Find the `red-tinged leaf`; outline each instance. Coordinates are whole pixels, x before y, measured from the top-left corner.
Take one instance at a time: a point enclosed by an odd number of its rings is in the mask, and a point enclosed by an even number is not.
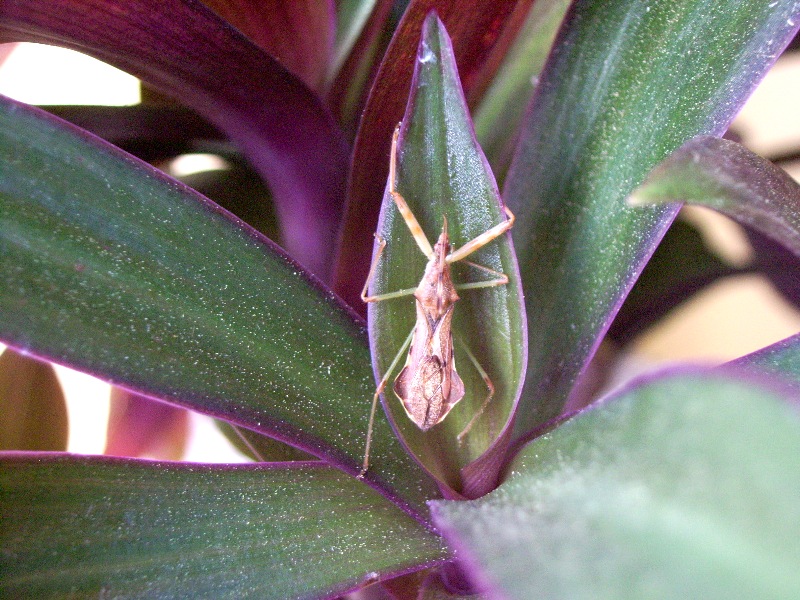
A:
[[[206,7],[192,0],[5,0],[0,7],[0,41],[31,41],[60,45],[92,55],[133,74],[192,107],[232,138],[271,186],[284,233],[284,246],[297,260],[324,278],[330,271],[331,256],[343,204],[348,149],[342,133],[318,97],[276,60],[268,55]]]
[[[478,75],[498,44],[503,48],[506,38],[501,35],[509,23],[514,32],[519,25],[519,13],[515,10],[518,4],[524,8],[529,2],[498,2],[494,0],[483,0],[467,3],[454,0],[414,0],[409,5],[386,52],[365,108],[354,149],[343,238],[348,242],[339,249],[335,288],[352,306],[365,310],[358,298],[358,293],[366,277],[371,253],[371,234],[377,224],[380,203],[387,173],[389,142],[393,129],[402,116],[408,95],[422,22],[430,11],[435,10],[450,33],[462,81],[479,81],[484,75]],[[465,85],[465,93],[470,94],[469,87]]]
[[[114,456],[143,457],[170,460],[179,460],[183,455],[186,445],[189,428],[189,413],[184,409],[153,400],[120,388],[113,388],[111,395],[111,409],[109,417],[105,454]]]
[[[0,356],[0,450],[65,450],[67,446],[68,432],[68,419],[64,395],[51,364],[25,356],[7,348]]]
[[[226,0],[203,0],[203,2],[240,30],[254,42],[273,56],[284,66],[306,83],[310,89],[320,93],[325,85],[334,46],[335,30],[335,9],[333,0]]]

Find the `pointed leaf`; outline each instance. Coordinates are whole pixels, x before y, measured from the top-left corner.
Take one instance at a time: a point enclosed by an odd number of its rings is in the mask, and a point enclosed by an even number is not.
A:
[[[687,202],[712,208],[780,242],[800,257],[800,185],[784,171],[733,141],[706,136],[701,136],[686,143],[655,168],[640,187],[634,190],[628,201],[632,206],[645,206],[673,202]]]
[[[68,437],[68,418],[64,395],[51,364],[25,356],[8,348],[0,354],[0,450],[66,450]]]
[[[433,507],[435,521],[463,559],[473,566],[475,578],[505,598],[556,598],[791,598],[800,596],[800,503],[800,413],[771,388],[743,375],[690,372],[654,380],[584,412],[529,445],[511,467],[510,479],[489,496],[473,502],[436,502]]]
[[[30,41],[60,45],[84,52],[129,72],[193,108],[232,138],[271,186],[285,234],[285,247],[297,260],[324,278],[329,273],[331,256],[342,208],[349,150],[339,128],[316,95],[272,57],[264,52],[198,1],[181,0],[4,0],[0,12],[0,41]]]
[[[733,366],[749,368],[755,368],[762,371],[766,371],[782,377],[784,383],[794,387],[800,392],[800,334],[796,334],[785,339],[728,363]]]
[[[514,24],[515,4],[528,5],[527,0],[500,2],[493,0],[478,0],[469,3],[469,10],[458,0],[411,0],[385,54],[362,115],[353,153],[351,176],[348,185],[348,200],[342,238],[348,242],[340,248],[334,289],[354,307],[362,306],[358,294],[368,274],[371,236],[378,219],[380,199],[386,182],[389,141],[396,124],[402,117],[408,95],[423,20],[430,11],[436,11],[449,30],[463,81],[471,84],[487,61],[506,26]]]
[[[521,380],[525,349],[525,329],[515,260],[507,233],[469,256],[468,260],[508,275],[510,284],[461,291],[453,312],[452,329],[456,338],[454,350],[456,368],[466,387],[466,395],[440,424],[423,433],[407,416],[389,384],[383,401],[403,442],[427,470],[452,489],[467,495],[479,495],[493,488],[499,464],[481,470],[481,482],[472,482],[461,470],[485,453],[509,424]],[[432,246],[438,239],[445,217],[451,242],[457,248],[505,220],[495,182],[475,138],[446,31],[434,12],[424,22],[412,92],[398,142],[397,191],[403,195]],[[417,287],[427,263],[387,189],[377,233],[387,242],[378,262],[371,294],[383,294]],[[415,324],[415,298],[409,295],[370,304],[369,323],[376,378],[384,377]],[[461,443],[456,439],[482,407],[489,390],[475,366],[470,362],[466,348],[473,354],[491,379],[497,391]],[[463,263],[451,264],[455,284],[496,279],[498,275],[485,272]],[[400,370],[397,366],[389,382],[393,381]]]
[[[506,181],[504,199],[519,218],[513,234],[520,260],[532,345],[529,355],[525,395],[519,409],[516,434],[520,437],[559,414],[575,382],[595,350],[622,301],[675,214],[675,208],[636,212],[624,204],[624,199],[655,164],[689,138],[701,133],[723,133],[732,117],[800,25],[798,0],[717,1],[681,0],[667,2],[578,0],[570,9],[522,127],[520,144]]]
[[[297,463],[282,467],[275,465],[211,466],[56,455],[17,454],[0,461],[0,514],[3,520],[0,592],[4,597],[244,597],[281,599],[332,596],[384,575],[422,568],[447,557],[439,539],[374,491],[335,470],[311,463]]]
[[[361,462],[373,387],[365,328],[335,297],[267,240],[206,199],[145,164],[36,109],[4,99],[0,104],[0,321],[0,337],[15,346],[95,374],[130,389],[194,409],[276,437],[357,474]],[[420,511],[435,489],[402,449],[382,419],[375,437],[375,460],[369,477],[387,493],[399,493]]]

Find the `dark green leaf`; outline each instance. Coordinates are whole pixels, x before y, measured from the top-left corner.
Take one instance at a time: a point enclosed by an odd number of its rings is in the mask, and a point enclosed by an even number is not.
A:
[[[512,281],[506,285],[461,291],[453,315],[455,363],[466,389],[466,395],[443,422],[424,433],[408,418],[389,384],[384,401],[402,441],[426,468],[449,487],[469,495],[479,495],[494,486],[496,471],[489,467],[480,474],[485,479],[474,487],[460,471],[488,450],[508,424],[517,397],[524,362],[525,330],[515,260],[507,234],[470,255],[468,260],[508,275]],[[398,144],[397,190],[404,196],[432,246],[440,235],[445,217],[451,242],[458,248],[507,218],[501,209],[495,182],[474,136],[448,37],[440,20],[434,14],[425,21],[411,95]],[[390,195],[386,194],[377,233],[388,243],[378,263],[371,294],[380,294],[417,287],[428,262],[412,237]],[[370,305],[370,331],[376,374],[383,377],[415,325],[415,299],[410,295]],[[495,385],[496,393],[461,444],[455,438],[481,409],[488,392],[487,385],[469,358],[464,345],[476,357]],[[489,280],[497,277],[460,262],[452,265],[455,284]],[[396,367],[391,382],[402,367]]]
[[[0,356],[0,450],[63,450],[67,449],[68,433],[68,418],[64,395],[53,368],[50,364],[20,354],[7,348]]]
[[[474,502],[436,502],[433,508],[434,520],[461,555],[480,570],[473,575],[493,585],[497,594],[509,598],[656,598],[783,599],[800,597],[800,428],[799,408],[747,376],[691,372],[656,380],[626,392],[579,415],[529,445],[510,468],[510,479],[492,494]]]
[[[655,164],[688,139],[701,133],[721,133],[798,27],[798,0],[734,0],[612,1],[578,0],[569,12],[523,125],[520,143],[505,185],[505,200],[519,217],[514,233],[524,285],[531,340],[524,397],[520,405],[516,433],[520,437],[559,414],[579,376],[639,273],[672,219],[676,208],[638,212],[626,206],[623,200]]]
[[[733,141],[706,136],[702,136],[687,142],[653,170],[642,185],[633,191],[627,202],[633,206],[644,206],[675,202],[687,202],[712,208],[780,242],[800,256],[800,185],[784,171]]]
[[[373,385],[365,328],[342,304],[266,239],[242,225],[217,206],[145,164],[34,109],[4,99],[0,109],[0,337],[49,358],[99,375],[114,383],[194,409],[276,437],[356,473],[362,457]],[[371,477],[385,490],[394,489],[420,512],[435,489],[402,449],[384,420],[379,421]]]
[[[446,558],[441,540],[371,489],[331,468],[300,462],[289,467],[261,466],[210,466],[50,455],[20,454],[0,462],[0,515],[2,522],[0,565],[0,596],[26,598],[60,597],[79,598],[117,597],[250,598],[307,598],[334,595],[383,575],[421,568]]]

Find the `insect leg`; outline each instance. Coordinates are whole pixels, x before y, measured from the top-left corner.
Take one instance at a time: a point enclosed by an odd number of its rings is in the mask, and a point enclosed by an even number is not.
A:
[[[389,191],[397,208],[404,220],[421,251],[429,260],[433,255],[433,250],[415,216],[406,202],[402,195],[395,190],[396,182],[397,143],[400,127],[399,123],[393,134],[390,157],[389,182]]]
[[[463,439],[470,431],[474,424],[484,411],[493,397],[495,390],[493,383],[486,372],[464,342],[460,338],[456,338],[465,353],[469,358],[487,386],[488,390],[488,394],[481,406],[461,432],[457,436],[457,442],[462,443]]]
[[[486,231],[448,255],[446,260],[449,264],[461,260],[498,237],[510,229],[511,229],[515,221],[515,216],[507,207],[503,207],[508,219]]]
[[[473,282],[458,284],[454,287],[459,290],[468,289],[473,289],[498,286],[507,284],[509,280],[508,276],[504,273],[470,261],[464,260],[464,263],[496,276],[498,278],[484,281]]]
[[[367,295],[369,286],[373,279],[376,267],[386,245],[386,240],[376,234],[376,238],[379,243],[379,248],[372,262],[368,276],[361,293],[361,299],[365,302],[375,302],[413,294],[416,288],[410,288],[393,292],[371,296]]]
[[[411,342],[414,331],[413,329],[405,341],[384,375],[381,379],[374,394],[369,419],[366,439],[364,459],[362,464],[362,468],[358,476],[359,478],[363,478],[369,467],[369,457],[374,421],[378,400],[393,372],[406,351]]]

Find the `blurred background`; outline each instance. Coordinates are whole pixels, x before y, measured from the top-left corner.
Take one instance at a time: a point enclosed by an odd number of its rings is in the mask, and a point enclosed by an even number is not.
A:
[[[627,345],[624,356],[611,352],[620,363],[613,386],[634,374],[676,362],[691,361],[715,365],[748,353],[800,331],[800,313],[763,274],[748,273],[729,276],[707,286],[675,308]],[[167,427],[166,442],[135,447],[126,445],[125,434],[113,433],[114,443],[107,437],[122,414],[137,415],[137,399],[118,397],[112,411],[111,386],[92,377],[57,366],[56,375],[66,395],[69,430],[67,448],[70,452],[96,454],[105,452],[204,462],[234,462],[246,460],[224,437],[211,419],[179,410],[149,416]],[[68,50],[33,44],[0,44],[0,93],[21,101],[53,109],[58,114],[69,117],[69,106],[135,106],[151,91],[143,91],[138,80],[92,58]],[[730,135],[763,157],[777,163],[800,182],[800,52],[793,49],[780,58],[734,122]],[[725,217],[697,208],[685,208],[680,218],[702,237],[703,243],[725,264],[745,271],[754,259],[750,240],[743,230]],[[153,163],[176,177],[187,179],[206,173],[234,168],[224,153],[188,152],[165,160],[152,156]]]

